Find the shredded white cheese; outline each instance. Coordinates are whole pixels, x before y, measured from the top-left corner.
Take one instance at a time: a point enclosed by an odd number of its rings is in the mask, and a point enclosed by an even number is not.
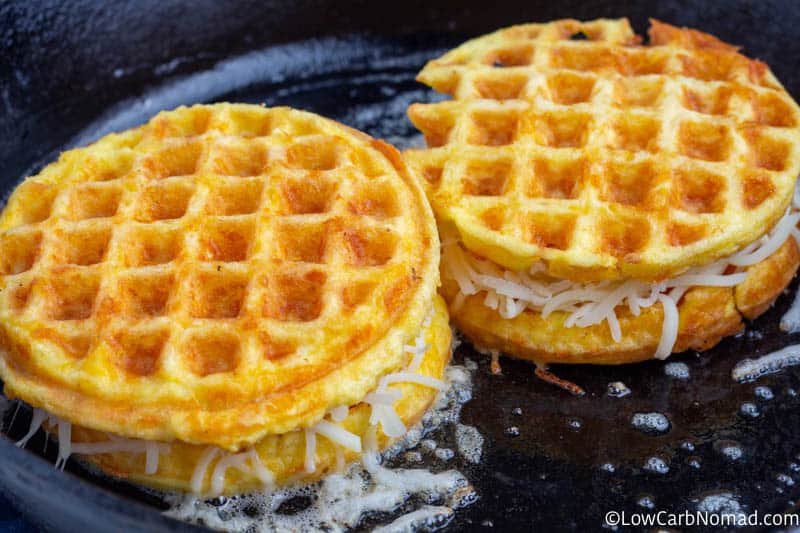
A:
[[[145,474],[155,474],[158,468],[158,461],[160,453],[169,453],[170,449],[169,444],[159,442],[125,438],[111,434],[105,434],[108,440],[96,442],[72,443],[72,424],[65,420],[49,414],[45,411],[34,408],[31,422],[28,433],[15,444],[20,447],[24,447],[30,439],[40,428],[45,421],[55,427],[58,441],[58,452],[55,467],[63,470],[68,460],[72,454],[87,455],[95,455],[122,452],[136,454],[145,454]]]
[[[393,439],[405,435],[406,427],[393,406],[402,396],[402,390],[389,386],[399,383],[413,383],[439,390],[446,389],[444,381],[418,373],[424,356],[431,347],[425,340],[425,333],[432,319],[432,311],[422,323],[422,329],[413,344],[403,347],[410,356],[408,369],[383,376],[376,390],[365,397],[364,402],[371,406],[370,424],[375,428],[380,425],[382,432]],[[126,453],[145,454],[145,474],[157,473],[159,454],[169,453],[170,447],[167,443],[124,438],[108,433],[108,441],[96,442],[72,443],[71,423],[34,408],[29,431],[16,445],[22,447],[28,442],[46,420],[57,427],[59,450],[56,466],[63,469],[71,454],[90,455],[122,452]],[[191,490],[198,494],[203,492],[204,481],[214,461],[219,457],[210,474],[210,496],[219,495],[224,488],[226,474],[230,467],[254,476],[267,486],[274,482],[274,476],[262,463],[256,451],[252,448],[244,452],[233,454],[209,445],[203,452],[195,467],[190,483]],[[376,435],[372,432],[362,441],[361,437],[345,429],[336,423],[344,421],[349,414],[349,406],[342,405],[334,408],[328,413],[332,422],[324,419],[304,430],[305,440],[304,468],[309,474],[316,471],[317,436],[321,435],[336,444],[337,470],[344,468],[344,448],[360,454],[367,444],[373,446]]]
[[[731,266],[739,269],[754,265],[770,256],[792,235],[800,241],[800,232],[796,227],[800,218],[800,213],[791,208],[769,233],[730,257],[702,267],[693,268],[669,280],[653,283],[631,280],[620,282],[576,283],[546,275],[543,263],[536,263],[527,271],[516,272],[504,269],[491,261],[479,258],[465,250],[456,238],[443,238],[443,255],[444,275],[457,283],[459,291],[452,305],[458,310],[466,296],[485,293],[483,303],[507,319],[514,318],[527,309],[539,312],[545,318],[555,311],[568,312],[565,327],[586,327],[606,322],[613,340],[619,342],[623,334],[615,311],[618,306],[627,305],[633,315],[638,316],[642,309],[660,303],[664,312],[661,337],[654,356],[662,360],[670,355],[677,339],[678,329],[678,302],[688,289],[697,286],[732,287],[741,283],[748,277],[746,272],[723,273]]]

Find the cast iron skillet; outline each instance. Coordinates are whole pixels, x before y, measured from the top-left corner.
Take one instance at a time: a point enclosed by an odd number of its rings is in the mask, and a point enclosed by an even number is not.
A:
[[[438,98],[412,80],[424,61],[469,37],[513,23],[567,17],[629,16],[640,33],[648,16],[701,29],[743,46],[746,54],[766,60],[796,99],[800,96],[800,43],[795,36],[800,10],[793,1],[715,2],[711,5],[675,0],[646,2],[580,1],[497,3],[415,0],[393,3],[344,0],[194,2],[190,5],[162,0],[133,3],[105,1],[45,2],[8,1],[0,5],[0,191],[4,195],[24,176],[36,172],[61,150],[140,123],[161,109],[197,102],[225,100],[291,105],[322,113],[404,146],[415,133],[403,114],[408,103]],[[800,339],[780,332],[775,325],[792,298],[788,293],[744,334],[702,355],[690,353],[673,358],[687,363],[692,376],[687,381],[666,377],[661,361],[616,368],[556,367],[555,372],[584,386],[588,396],[578,399],[534,379],[532,365],[503,359],[503,376],[490,376],[485,360],[464,343],[455,358],[480,360],[474,399],[464,410],[462,422],[477,426],[486,439],[483,462],[476,466],[454,461],[476,486],[481,499],[459,512],[450,529],[599,530],[606,511],[682,511],[721,501],[728,510],[775,512],[797,509],[800,455],[800,370],[788,370],[750,384],[734,384],[729,371],[738,359],[761,355]],[[36,452],[46,444],[40,437],[20,451],[5,437],[0,438],[0,489],[34,522],[58,531],[192,531],[197,529],[159,515],[160,499],[125,485],[103,481],[72,465],[62,474]],[[672,424],[665,434],[647,435],[630,426],[634,412],[661,412]],[[606,396],[607,383],[620,380],[634,392],[623,399]],[[669,469],[660,473],[643,468],[650,457],[658,457]],[[755,394],[756,385],[770,387],[773,399]],[[754,403],[758,416],[743,414],[741,404]],[[16,422],[24,425],[24,411]]]

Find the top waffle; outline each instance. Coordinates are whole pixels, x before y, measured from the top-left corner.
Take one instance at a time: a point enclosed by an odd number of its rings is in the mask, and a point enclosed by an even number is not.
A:
[[[438,279],[438,241],[434,220],[420,187],[408,174],[397,151],[387,145],[317,115],[282,108],[223,104],[179,109],[161,114],[140,128],[108,136],[85,148],[72,150],[16,188],[0,218],[0,349],[0,372],[8,393],[71,422],[120,435],[152,440],[174,439],[235,449],[267,435],[310,425],[332,407],[360,402],[382,375],[406,363],[402,345],[415,337],[431,305]]]
[[[641,46],[626,19],[583,22],[568,20],[512,27],[472,40],[426,65],[417,79],[455,98],[441,103],[412,105],[408,115],[425,136],[429,149],[408,151],[407,159],[421,173],[438,217],[454,222],[468,248],[516,271],[544,259],[553,275],[578,281],[629,278],[652,280],[666,278],[688,267],[705,264],[735,251],[769,230],[787,208],[800,167],[800,110],[765,64],[743,57],[735,48],[701,32],[651,22],[649,46]]]

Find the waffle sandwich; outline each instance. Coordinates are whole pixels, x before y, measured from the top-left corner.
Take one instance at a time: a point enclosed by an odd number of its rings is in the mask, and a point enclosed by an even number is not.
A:
[[[407,114],[424,135],[428,147],[408,151],[405,158],[421,177],[440,224],[443,243],[443,292],[456,325],[480,347],[540,362],[617,364],[659,357],[689,349],[704,350],[743,328],[743,321],[762,314],[792,279],[800,262],[794,229],[800,217],[791,206],[800,164],[800,109],[765,64],[748,58],[714,36],[653,21],[646,46],[626,19],[584,22],[572,20],[514,26],[467,42],[426,65],[417,79],[453,99],[433,104],[413,104]]]
[[[443,384],[441,377],[451,352],[447,310],[437,298],[439,245],[433,214],[417,181],[410,176],[398,152],[386,144],[320,116],[284,108],[219,104],[164,111],[145,125],[62,154],[59,160],[17,186],[0,217],[0,371],[7,397],[21,399],[35,408],[31,434],[41,424],[57,435],[61,462],[75,452],[105,471],[158,487],[208,493],[228,493],[262,484],[315,476],[368,448],[402,435],[424,412]]]

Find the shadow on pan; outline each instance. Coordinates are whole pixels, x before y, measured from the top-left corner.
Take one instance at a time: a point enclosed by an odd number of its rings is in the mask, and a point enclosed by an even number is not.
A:
[[[512,23],[570,17],[629,16],[640,33],[651,16],[679,25],[696,27],[743,46],[746,54],[766,60],[796,99],[800,96],[800,42],[790,36],[800,23],[800,9],[791,2],[716,2],[708,6],[686,1],[636,2],[514,2],[488,6],[475,2],[410,1],[391,5],[375,2],[197,2],[193,4],[146,0],[133,5],[121,2],[6,2],[0,6],[0,192],[5,196],[23,176],[36,172],[65,148],[89,142],[103,134],[142,123],[159,110],[183,104],[224,100],[290,105],[321,113],[403,146],[420,141],[404,114],[409,102],[435,100],[437,96],[412,80],[425,61],[469,37]],[[688,353],[673,359],[688,364],[689,379],[668,377],[661,362],[611,368],[555,367],[556,373],[585,387],[588,396],[576,399],[535,379],[530,364],[503,359],[503,376],[491,376],[484,358],[463,343],[455,358],[480,361],[473,401],[464,408],[462,422],[476,426],[486,439],[483,461],[478,465],[456,464],[478,488],[480,501],[458,512],[451,530],[515,530],[539,528],[555,531],[600,530],[606,511],[647,512],[707,509],[760,514],[797,510],[800,488],[800,371],[791,369],[750,384],[734,384],[729,372],[738,359],[764,354],[800,340],[779,331],[776,324],[796,289],[796,285],[769,311],[743,334],[702,355]],[[63,474],[38,454],[15,448],[7,438],[0,438],[0,488],[30,520],[54,530],[194,531],[199,529],[160,516],[160,499],[131,487],[95,478],[73,465]],[[670,421],[669,431],[653,435],[636,430],[629,421],[635,412],[664,414]],[[622,380],[633,392],[622,399],[607,396],[607,383]],[[28,445],[34,452],[46,446],[41,437]]]

